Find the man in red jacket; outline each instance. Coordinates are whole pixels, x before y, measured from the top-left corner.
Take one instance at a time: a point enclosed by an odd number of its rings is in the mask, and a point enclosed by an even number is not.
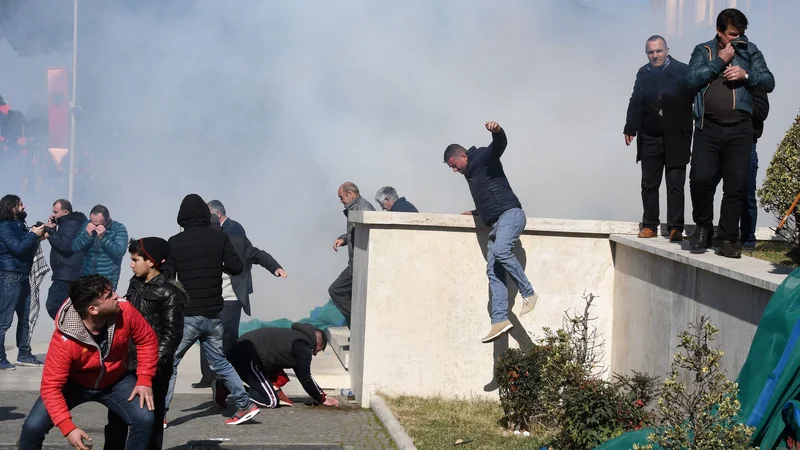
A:
[[[153,407],[152,379],[156,372],[158,345],[156,335],[144,317],[128,302],[119,300],[108,279],[100,275],[87,275],[70,283],[69,298],[59,309],[56,319],[56,328],[51,339],[42,375],[41,394],[24,423],[19,441],[19,449],[41,449],[45,436],[53,426],[57,426],[72,446],[80,450],[88,450],[87,442],[91,442],[91,438],[73,423],[70,410],[80,404],[90,401],[100,402],[124,419],[131,426],[125,450],[146,449],[151,435],[154,418]],[[127,353],[131,339],[136,345],[138,363],[135,376],[127,373]],[[131,402],[138,395],[140,402]]]

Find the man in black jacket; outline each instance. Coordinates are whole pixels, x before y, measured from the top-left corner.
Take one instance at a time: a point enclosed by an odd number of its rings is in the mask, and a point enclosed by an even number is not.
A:
[[[52,283],[49,289],[46,304],[47,311],[51,318],[55,319],[56,313],[65,300],[69,297],[68,292],[70,283],[80,277],[84,258],[85,252],[73,253],[72,248],[72,243],[88,218],[82,212],[74,212],[70,201],[63,199],[59,199],[54,202],[51,215],[47,224],[47,229],[56,229],[55,233],[49,235],[48,240],[51,246],[50,259],[50,264],[52,271]]]
[[[338,402],[335,398],[327,396],[314,380],[311,374],[312,357],[325,348],[327,343],[323,332],[309,324],[293,323],[291,328],[260,328],[243,334],[227,354],[228,359],[250,388],[250,397],[261,406],[267,408],[276,408],[279,403],[278,393],[273,385],[276,374],[285,369],[292,369],[306,392],[315,402],[328,406],[338,406]],[[224,400],[228,393],[224,387],[219,386],[215,392],[215,399]]]
[[[250,317],[251,313],[249,296],[253,293],[252,266],[258,264],[276,277],[285,278],[289,275],[276,260],[268,253],[252,245],[248,238],[244,229],[241,224],[227,216],[225,206],[218,200],[213,200],[208,203],[212,227],[219,227],[227,234],[233,246],[244,265],[244,269],[241,274],[234,276],[223,274],[223,295],[224,305],[220,315],[224,327],[223,340],[223,352],[226,353],[237,340],[242,310]],[[203,352],[200,359],[202,378],[198,383],[193,383],[191,387],[198,388],[210,387],[214,375]]]
[[[178,365],[189,349],[199,339],[201,343],[201,350],[206,353],[213,371],[224,379],[236,400],[237,410],[233,417],[226,420],[226,424],[238,424],[252,419],[259,411],[249,398],[237,373],[225,358],[222,348],[223,326],[219,314],[223,309],[222,286],[223,270],[233,276],[242,273],[243,265],[225,232],[211,228],[209,211],[205,201],[198,194],[189,194],[182,201],[176,222],[184,229],[169,239],[170,255],[163,269],[179,280],[188,294],[189,302],[184,312],[184,328],[183,337],[175,355],[173,370],[165,403],[167,412],[173,395]]]
[[[638,238],[652,238],[657,236],[659,221],[659,191],[663,177],[666,173],[667,201],[667,225],[670,241],[677,242],[683,240],[686,167],[690,158],[693,123],[692,114],[693,91],[689,89],[685,82],[688,66],[670,56],[666,41],[663,37],[654,34],[646,42],[646,54],[649,62],[638,70],[628,107],[624,132],[625,144],[629,145],[638,136],[636,161],[641,163],[641,195],[643,207],[642,226]]]
[[[506,274],[511,275],[518,287],[523,300],[520,316],[527,314],[533,310],[539,297],[535,292],[521,265],[513,253],[513,249],[526,225],[526,217],[520,202],[514,193],[506,176],[500,158],[507,147],[507,138],[504,131],[497,122],[490,121],[485,124],[486,129],[492,134],[492,143],[487,147],[477,148],[473,146],[468,150],[458,144],[449,144],[444,153],[444,161],[454,172],[463,174],[469,186],[475,205],[475,210],[462,213],[466,215],[478,215],[486,226],[491,227],[487,244],[487,272],[491,293],[491,330],[481,341],[485,343],[491,342],[514,326],[508,319],[508,290],[506,284]]]
[[[407,201],[405,197],[399,197],[396,190],[390,186],[385,186],[378,190],[375,196],[375,201],[383,210],[393,212],[411,212],[415,213],[419,212],[418,210],[411,202]]]
[[[182,339],[184,324],[184,311],[187,301],[186,293],[178,282],[170,279],[159,270],[170,254],[169,244],[164,239],[156,237],[147,237],[136,240],[131,238],[128,249],[131,257],[130,266],[134,274],[130,281],[125,298],[139,311],[154,330],[158,340],[158,352],[157,371],[152,380],[152,387],[154,399],[154,417],[153,428],[148,449],[162,449],[166,395],[173,369],[173,357]],[[109,409],[108,414],[109,422],[105,429],[105,448],[124,448],[128,435],[128,429],[125,420]],[[129,369],[135,371],[137,365],[135,345],[131,342],[129,356]]]

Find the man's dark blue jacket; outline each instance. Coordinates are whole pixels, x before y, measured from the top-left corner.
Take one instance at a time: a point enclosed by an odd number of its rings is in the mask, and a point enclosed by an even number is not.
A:
[[[507,138],[502,127],[497,133],[493,133],[493,138],[489,146],[477,148],[473,146],[466,151],[468,162],[464,175],[467,181],[476,207],[475,211],[486,225],[490,226],[494,224],[503,212],[513,208],[521,208],[521,203],[515,195],[505,174],[500,158],[507,146]]]
[[[52,280],[57,280],[70,282],[75,280],[81,276],[82,272],[82,267],[85,256],[85,251],[77,252],[73,252],[72,248],[72,244],[79,231],[86,226],[82,225],[87,222],[86,216],[80,212],[73,212],[58,219],[57,224],[57,232],[47,238],[51,246],[50,257],[50,264],[52,271]]]

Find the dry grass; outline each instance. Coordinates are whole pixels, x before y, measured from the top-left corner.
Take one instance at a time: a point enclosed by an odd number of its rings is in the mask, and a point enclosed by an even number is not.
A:
[[[393,397],[381,394],[395,416],[420,450],[445,449],[468,450],[539,449],[550,440],[546,432],[536,433],[529,437],[516,436],[506,431],[501,421],[503,414],[500,403],[481,399],[471,400],[446,400],[439,398],[425,398],[406,396]],[[473,441],[468,443],[454,446],[457,439]]]
[[[746,254],[753,257],[774,263],[780,264],[794,268],[799,267],[797,263],[793,261],[791,257],[787,255],[790,248],[790,243],[778,241],[766,241],[764,242],[757,242],[756,249],[752,252]]]

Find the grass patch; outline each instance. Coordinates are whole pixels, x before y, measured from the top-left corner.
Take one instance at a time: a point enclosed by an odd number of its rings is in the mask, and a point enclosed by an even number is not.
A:
[[[507,431],[502,420],[503,412],[499,402],[482,399],[468,400],[447,400],[439,398],[424,398],[409,396],[398,396],[394,397],[381,394],[397,419],[420,450],[439,449],[487,450],[520,449],[539,449],[551,440],[551,435],[544,430],[534,433],[529,437],[516,436]],[[472,442],[454,447],[454,442],[459,439]]]
[[[747,254],[755,258],[795,268],[798,267],[798,263],[792,260],[788,253],[790,249],[790,243],[778,241],[765,241],[763,242],[757,242],[755,250]]]

